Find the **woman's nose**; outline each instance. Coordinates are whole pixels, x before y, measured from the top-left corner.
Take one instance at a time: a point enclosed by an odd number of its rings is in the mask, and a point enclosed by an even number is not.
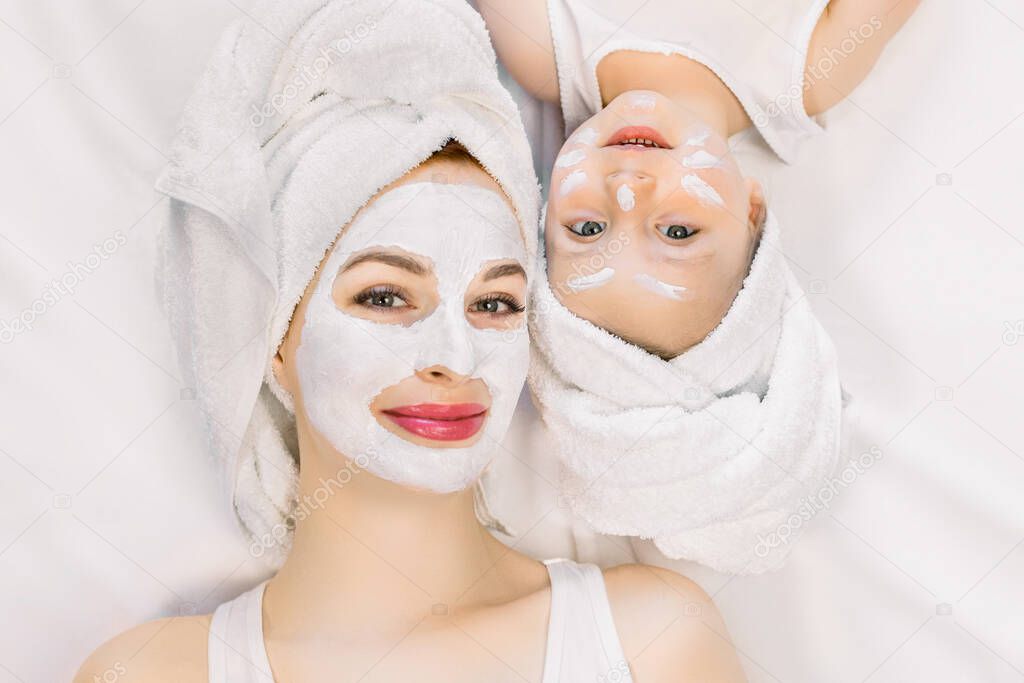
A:
[[[437,371],[441,374],[434,381],[435,383],[445,381],[453,382],[462,381],[474,373],[476,361],[470,328],[461,305],[442,305],[426,319],[420,331],[421,345],[418,351],[415,365],[418,373],[428,373],[420,376],[427,380],[430,372]]]
[[[448,388],[459,386],[468,380],[469,376],[456,372],[445,365],[438,364],[419,370],[415,371],[416,376],[426,382]]]

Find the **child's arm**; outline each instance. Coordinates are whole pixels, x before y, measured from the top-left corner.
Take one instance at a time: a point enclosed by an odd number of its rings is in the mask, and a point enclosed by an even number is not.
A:
[[[921,0],[833,0],[816,27],[811,40],[805,72],[805,82],[808,87],[803,100],[808,114],[813,116],[829,109],[847,96],[863,81],[874,66],[886,45],[919,6]]]
[[[918,7],[922,0],[833,0],[817,24],[810,43],[805,72],[806,91],[804,97],[805,109],[812,116],[827,110],[849,95],[866,77],[877,61],[886,45]],[[508,71],[527,92],[544,101],[558,102],[559,96],[555,59],[547,13],[547,0],[477,0],[478,9],[485,20],[498,56]]]
[[[551,102],[559,102],[559,91],[554,53],[547,12],[547,0],[477,0],[478,10],[485,20],[499,59],[522,88],[538,99]]]

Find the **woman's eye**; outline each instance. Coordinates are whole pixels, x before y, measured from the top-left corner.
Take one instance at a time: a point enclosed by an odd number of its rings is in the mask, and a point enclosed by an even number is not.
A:
[[[575,223],[571,225],[567,226],[570,231],[578,235],[585,237],[589,237],[601,234],[605,229],[605,223],[596,221],[589,220]]]
[[[471,312],[483,313],[493,315],[505,315],[523,312],[524,308],[518,301],[511,297],[501,296],[491,296],[477,301],[472,304],[470,308]]]
[[[392,308],[397,305],[400,306],[405,304],[404,300],[394,294],[388,293],[372,295],[368,302],[374,306],[386,308]]]
[[[666,226],[658,226],[658,230],[665,236],[673,240],[683,240],[695,234],[695,231],[685,226],[679,225],[670,225]]]
[[[356,297],[356,302],[369,307],[387,309],[403,308],[410,305],[400,295],[397,291],[389,287],[380,287],[367,290]]]

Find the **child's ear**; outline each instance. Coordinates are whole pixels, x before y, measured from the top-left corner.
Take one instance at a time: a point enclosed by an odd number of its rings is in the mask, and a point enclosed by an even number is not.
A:
[[[767,215],[767,207],[762,185],[756,179],[750,178],[746,178],[745,182],[749,200],[748,226],[753,238],[758,237],[765,223]]]

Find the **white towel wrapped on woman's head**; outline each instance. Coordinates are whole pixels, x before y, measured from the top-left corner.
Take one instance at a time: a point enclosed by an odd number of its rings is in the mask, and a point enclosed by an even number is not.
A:
[[[600,533],[651,538],[667,558],[686,558],[728,573],[756,573],[781,566],[791,545],[765,542],[832,474],[838,461],[842,397],[835,351],[790,270],[780,247],[778,223],[771,211],[744,285],[723,320],[706,339],[677,357],[667,361],[621,339],[574,314],[558,301],[542,273],[535,279],[531,329],[533,343],[530,384],[546,426],[553,434],[563,471],[563,495],[574,512]]]
[[[458,140],[497,181],[514,205],[530,254],[536,245],[538,188],[518,110],[498,80],[495,56],[481,18],[462,0],[281,0],[264,4],[226,30],[186,107],[169,162],[156,186],[171,198],[169,220],[163,234],[162,291],[188,385],[194,387],[212,452],[223,470],[227,496],[258,552],[278,564],[287,552],[297,480],[297,452],[290,396],[276,381],[270,365],[302,293],[340,230],[372,196],[438,151],[450,139]]]

